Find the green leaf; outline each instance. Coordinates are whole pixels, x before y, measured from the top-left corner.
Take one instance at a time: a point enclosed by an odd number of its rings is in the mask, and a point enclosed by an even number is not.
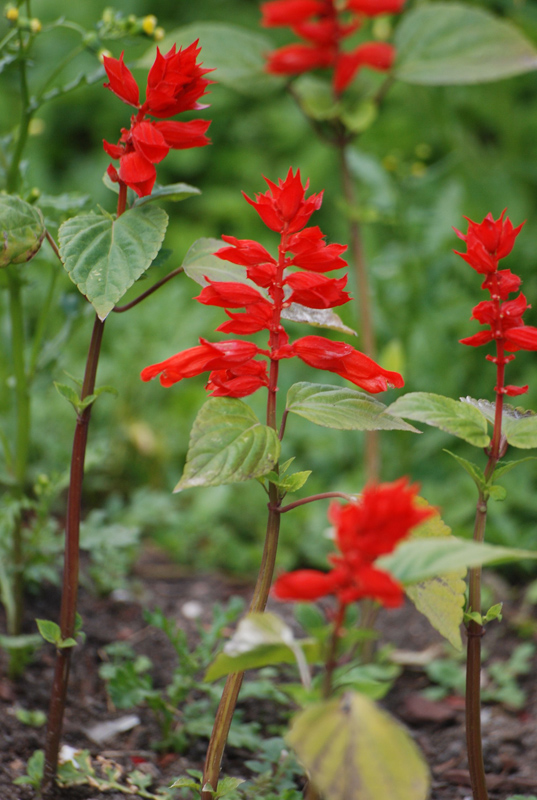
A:
[[[291,475],[280,476],[276,473],[272,472],[267,475],[269,481],[287,493],[294,493],[300,490],[304,486],[312,472],[311,470],[307,471],[303,471],[291,474]]]
[[[170,786],[170,788],[188,788],[199,792],[200,788],[200,783],[191,778],[185,777],[181,777],[174,781]]]
[[[527,457],[516,461],[506,462],[499,462],[492,476],[492,479],[495,480],[511,471],[512,469],[521,464],[530,460],[536,460],[536,457]]]
[[[212,681],[228,674],[279,663],[297,663],[304,685],[309,684],[309,672],[307,666],[307,660],[318,662],[320,655],[318,642],[309,640],[297,641],[290,627],[276,614],[266,612],[249,614],[240,621],[233,636],[226,644],[223,650],[208,669],[204,681]]]
[[[261,424],[252,410],[242,400],[231,398],[211,398],[201,408],[192,428],[187,459],[183,475],[174,490],[176,492],[196,486],[213,486],[244,481],[265,475],[274,467],[278,460],[280,452],[280,442],[276,433],[271,427]]]
[[[501,602],[496,604],[495,604],[489,608],[484,618],[485,623],[498,619],[498,621],[502,621],[502,617],[503,603]]]
[[[396,29],[395,44],[397,55],[394,71],[395,77],[408,83],[438,85],[467,84],[494,81],[537,69],[537,51],[528,39],[511,23],[497,18],[486,10],[457,3],[436,2],[432,4],[423,5],[405,13]]]
[[[245,779],[238,778],[230,776],[225,776],[218,781],[217,791],[214,795],[215,799],[216,800],[230,794],[236,790],[242,783],[245,783]]]
[[[498,501],[502,501],[506,499],[507,493],[505,487],[498,485],[489,485],[486,490],[488,494],[493,500]]]
[[[466,584],[464,580],[467,569],[463,566],[448,573],[437,575],[405,587],[406,593],[419,611],[425,615],[433,627],[437,630],[458,650],[462,650],[462,643],[460,631],[460,626],[463,620],[463,610],[465,603]],[[410,542],[432,540],[451,536],[451,530],[442,520],[438,514],[414,529]]]
[[[87,407],[93,404],[100,395],[104,393],[108,393],[117,396],[118,394],[117,390],[111,386],[104,386],[96,389],[94,393],[88,395],[82,400],[76,390],[67,385],[56,382],[54,382],[54,386],[60,395],[64,397],[73,407],[78,415]]]
[[[335,386],[301,382],[293,385],[289,390],[286,403],[287,410],[305,418],[321,426],[342,430],[381,430],[394,429],[420,432],[399,418],[385,413],[386,406],[369,395],[356,390]]]
[[[160,249],[166,231],[168,216],[164,210],[153,205],[131,208],[115,220],[108,216],[92,214],[73,217],[62,224],[59,230],[60,254],[66,270],[72,280],[93,305],[100,319],[104,320],[126,291],[149,267]]]
[[[479,625],[483,625],[483,617],[479,612],[465,611],[463,616],[465,624],[472,621]]]
[[[523,449],[530,449],[537,446],[537,415],[534,411],[512,406],[504,403],[502,410],[502,432],[511,446]],[[477,400],[467,397],[460,400],[476,408],[493,424],[495,419],[495,404],[483,399]]]
[[[4,267],[12,263],[22,263],[30,260],[39,250],[45,234],[45,227],[41,211],[35,206],[31,205],[14,195],[0,194],[0,212],[1,238],[0,267]]]
[[[387,570],[398,580],[406,586],[437,575],[441,575],[461,569],[490,564],[504,563],[528,559],[537,560],[537,552],[479,543],[450,536],[440,540],[411,540],[400,544],[394,552],[378,559],[375,563],[378,567]]]
[[[202,194],[200,189],[184,183],[177,183],[164,186],[155,186],[151,194],[141,197],[137,197],[133,204],[135,208],[157,200],[163,200],[176,202],[181,201],[189,197]]]
[[[418,749],[405,729],[371,700],[354,692],[349,692],[338,698],[311,705],[293,718],[287,740],[310,775],[313,784],[326,800],[378,800],[383,797],[392,800],[426,800],[430,780],[427,766]]]
[[[388,413],[395,416],[399,416],[426,423],[458,437],[478,447],[486,447],[490,442],[490,438],[487,433],[487,421],[480,411],[466,403],[436,394],[421,392],[415,392],[401,396],[386,409]]]
[[[479,466],[457,455],[446,449],[442,450],[457,461],[472,478],[480,491],[485,491],[487,482],[483,472]]]
[[[205,68],[216,68],[215,79],[220,84],[231,88],[243,94],[258,97],[278,89],[283,85],[282,79],[269,75],[265,70],[266,54],[275,47],[269,38],[241,27],[215,22],[197,22],[195,24],[175,29],[159,45],[163,53],[174,44],[185,47],[197,39],[202,49],[201,56]],[[154,46],[143,58],[141,65],[149,68],[154,62]]]
[[[39,632],[45,641],[57,645],[61,640],[61,630],[58,624],[50,620],[36,619],[36,622]]]

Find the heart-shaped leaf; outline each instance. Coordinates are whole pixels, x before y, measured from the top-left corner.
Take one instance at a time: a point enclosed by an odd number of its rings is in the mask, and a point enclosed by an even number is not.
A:
[[[175,488],[175,493],[187,488],[199,486],[213,486],[240,482],[266,475],[277,463],[280,452],[280,442],[274,429],[261,423],[249,406],[239,399],[231,398],[211,398],[201,407],[193,426],[183,476]]]
[[[93,305],[100,319],[104,320],[129,287],[147,270],[158,253],[166,232],[168,217],[164,209],[151,205],[129,209],[115,220],[109,216],[93,214],[75,216],[63,223],[59,230],[60,254],[66,270],[72,280]]]

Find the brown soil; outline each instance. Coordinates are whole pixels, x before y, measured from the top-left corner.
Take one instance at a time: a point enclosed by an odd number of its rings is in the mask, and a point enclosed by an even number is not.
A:
[[[192,624],[183,614],[186,601],[196,600],[208,618],[213,602],[224,602],[235,594],[249,597],[249,587],[216,576],[189,576],[167,565],[163,558],[151,551],[145,553],[136,571],[140,601],[96,598],[81,590],[79,606],[88,640],[74,652],[63,737],[62,741],[76,748],[88,748],[94,756],[110,758],[126,771],[141,767],[155,777],[154,786],[167,785],[187,769],[202,767],[206,742],[200,741],[185,755],[158,755],[150,747],[160,736],[151,711],[141,707],[132,712],[112,709],[98,673],[104,645],[119,639],[130,643],[138,653],[149,655],[156,668],[155,685],[164,685],[173,670],[175,654],[164,635],[144,622],[141,606],[158,607],[193,631]],[[435,703],[424,701],[420,693],[429,683],[422,669],[412,665],[406,669],[382,704],[405,723],[426,756],[433,774],[432,800],[461,800],[470,796],[464,738],[464,701],[458,696]],[[537,795],[537,683],[534,670],[518,681],[529,697],[523,711],[515,712],[499,704],[486,704],[483,713],[484,748],[491,800],[505,800],[512,795]],[[29,800],[36,796],[30,787],[13,785],[13,779],[25,773],[27,759],[44,744],[44,730],[23,725],[13,714],[16,707],[47,712],[54,660],[53,646],[44,646],[16,683],[6,678],[6,661],[2,653],[0,680],[0,705],[3,722],[0,734],[0,800]],[[382,614],[378,622],[385,638],[406,651],[420,652],[441,639],[408,602],[402,609]],[[516,605],[509,605],[502,625],[495,623],[486,636],[491,659],[506,658],[519,641],[510,622],[517,612]],[[56,619],[59,610],[59,590],[48,586],[38,597],[28,598],[25,631],[35,632],[35,618]],[[86,730],[94,724],[136,712],[141,723],[97,747],[87,736]],[[88,786],[56,789],[53,800],[119,800],[127,795],[112,792],[103,793]],[[237,751],[227,754],[224,772],[246,776],[241,762],[252,754]]]

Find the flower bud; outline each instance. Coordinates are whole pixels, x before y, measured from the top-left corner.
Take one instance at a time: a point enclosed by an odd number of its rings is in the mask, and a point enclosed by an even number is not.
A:
[[[157,24],[157,18],[153,15],[148,15],[143,18],[142,23],[142,28],[143,32],[149,36],[151,36],[154,34]]]
[[[36,34],[40,32],[42,28],[42,25],[41,21],[37,18],[32,18],[30,21],[30,29],[32,33]]]
[[[11,22],[17,22],[19,17],[19,13],[18,8],[11,6],[7,6],[4,12],[6,18]]]

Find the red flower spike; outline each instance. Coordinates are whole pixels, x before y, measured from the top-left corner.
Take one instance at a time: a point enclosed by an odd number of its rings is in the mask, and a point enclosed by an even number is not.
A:
[[[139,107],[139,88],[131,72],[125,65],[123,61],[123,51],[118,60],[112,57],[104,56],[103,61],[103,65],[109,79],[109,83],[103,84],[104,88],[108,88],[125,103],[135,107]]]
[[[437,511],[429,507],[420,507],[416,502],[418,487],[409,485],[407,479],[403,478],[393,483],[367,485],[359,501],[344,505],[332,504],[329,510],[329,519],[336,527],[336,545],[341,553],[328,557],[335,567],[327,574],[316,570],[301,570],[281,575],[275,582],[272,592],[278,599],[296,601],[312,601],[328,595],[334,595],[343,606],[367,596],[388,607],[395,607],[401,604],[403,599],[403,588],[387,573],[376,568],[373,563],[380,555],[392,552],[398,543],[409,535],[412,529],[433,516]]]
[[[243,193],[245,198],[256,210],[264,222],[270,229],[280,233],[296,233],[304,227],[315,210],[319,209],[322,203],[322,193],[312,195],[306,199],[305,194],[308,184],[303,188],[299,169],[294,175],[291,168],[285,180],[279,179],[278,185],[265,178],[270,190],[263,194],[257,194],[255,201]]]
[[[164,120],[156,122],[146,119],[147,114],[162,118],[174,115],[183,111],[202,107],[197,102],[210,82],[203,76],[211,70],[203,69],[195,62],[200,51],[196,42],[177,53],[175,46],[164,56],[157,50],[156,60],[149,73],[146,100],[140,108],[138,88],[131,73],[123,62],[123,53],[119,60],[105,57],[104,63],[110,82],[105,85],[125,102],[139,109],[138,114],[132,117],[130,130],[124,129],[117,145],[104,141],[103,146],[108,155],[120,161],[119,171],[112,168],[107,171],[111,180],[126,184],[140,196],[151,194],[156,178],[155,165],[165,158],[170,149],[184,149],[208,145],[210,141],[205,134],[211,122],[203,120],[180,122]]]
[[[263,386],[269,386],[266,363],[252,360],[225,370],[218,370],[210,372],[209,381],[206,388],[215,397],[225,396],[239,398],[247,396],[253,393]]]

